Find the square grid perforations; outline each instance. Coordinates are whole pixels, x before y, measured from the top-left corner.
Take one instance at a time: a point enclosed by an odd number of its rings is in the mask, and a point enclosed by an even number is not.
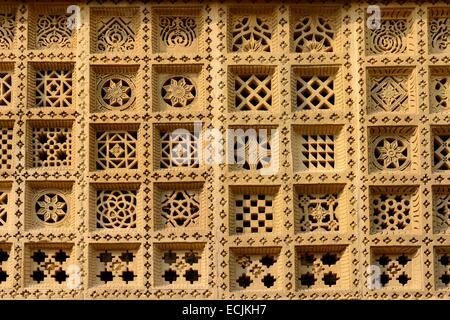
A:
[[[253,186],[230,186],[230,206],[229,210],[230,224],[230,230],[231,234],[265,234],[275,232],[281,223],[280,209],[281,203],[280,195],[278,186],[267,186],[263,187]]]
[[[0,121],[0,171],[11,170],[13,167],[14,140],[14,136],[13,127],[14,123],[10,121],[3,121],[5,122]]]
[[[293,126],[292,146],[295,151],[293,158],[294,171],[317,171],[340,170],[344,169],[345,165],[345,136],[342,126],[331,125],[329,126]]]

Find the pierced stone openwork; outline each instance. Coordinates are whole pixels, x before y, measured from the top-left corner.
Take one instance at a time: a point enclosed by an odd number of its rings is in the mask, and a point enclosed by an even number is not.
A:
[[[231,35],[231,51],[236,52],[271,52],[271,44],[273,37],[273,23],[271,14],[263,13],[259,14],[257,11],[248,9],[240,10],[232,8],[230,23],[231,25],[230,29]],[[246,12],[250,12],[247,15]]]
[[[381,10],[381,18],[379,27],[367,28],[366,26],[366,35],[367,50],[369,54],[401,54],[413,51],[414,46],[413,43],[414,38],[413,34],[414,32],[413,21],[411,17],[411,10],[407,9],[392,9],[390,8],[386,10]]]
[[[420,202],[420,194],[417,187],[372,187],[370,197],[371,225],[371,229],[373,233],[379,232],[390,231],[396,232],[403,231],[416,232],[419,228]]]
[[[272,290],[279,287],[281,281],[281,276],[278,271],[278,267],[281,263],[280,251],[279,248],[259,248],[247,248],[231,249],[232,253],[231,256],[232,260],[230,268],[231,278],[231,288],[237,291],[244,290],[252,291],[253,290]]]

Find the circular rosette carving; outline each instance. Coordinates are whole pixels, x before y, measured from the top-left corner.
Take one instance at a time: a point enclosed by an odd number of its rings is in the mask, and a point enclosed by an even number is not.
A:
[[[375,139],[373,143],[374,149],[374,160],[373,162],[376,167],[381,170],[402,170],[406,168],[410,163],[409,147],[409,142],[405,139],[400,137],[392,136],[382,136]]]
[[[161,92],[163,100],[169,105],[177,108],[186,107],[192,104],[196,96],[196,91],[195,87],[193,83],[189,78],[182,76],[175,76],[166,80],[163,85]]]
[[[103,78],[98,84],[97,88],[98,96],[98,100],[101,106],[109,110],[123,110],[128,108],[134,103],[135,99],[135,86],[131,78],[124,75],[110,75]]]
[[[36,215],[40,221],[49,224],[53,224],[61,222],[68,214],[68,205],[66,200],[63,194],[56,192],[48,192],[38,195],[35,199],[34,206]]]
[[[406,51],[406,47],[405,38],[407,30],[407,22],[404,20],[387,20],[382,23],[381,28],[372,31],[372,35],[373,51],[376,53],[403,53]]]
[[[99,192],[97,199],[97,227],[102,228],[134,228],[136,224],[136,193],[132,191],[107,190]]]

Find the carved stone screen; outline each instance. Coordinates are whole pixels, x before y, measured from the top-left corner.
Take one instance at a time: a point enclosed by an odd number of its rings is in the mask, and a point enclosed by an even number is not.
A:
[[[368,3],[360,1],[341,3],[251,2],[137,2],[117,1],[57,2],[11,2],[0,4],[0,299],[43,299],[406,299],[449,298],[450,286],[450,5],[449,1]]]

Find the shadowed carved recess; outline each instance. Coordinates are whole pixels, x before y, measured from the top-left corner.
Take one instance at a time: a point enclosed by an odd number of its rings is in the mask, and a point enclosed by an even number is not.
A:
[[[442,126],[436,126],[432,128],[432,137],[433,169],[436,171],[445,171],[450,170],[450,128]]]
[[[2,12],[1,14],[0,12],[0,49],[5,50],[9,50],[13,48],[14,39],[15,35],[15,13],[11,12],[12,13],[6,13]]]
[[[414,50],[415,33],[414,22],[412,13],[413,9],[409,8],[384,8],[381,11],[381,19],[379,28],[368,28],[366,25],[366,36],[367,54],[397,54],[412,53]]]
[[[175,52],[179,50],[183,50],[183,52],[198,52],[199,48],[202,44],[199,41],[201,34],[202,26],[201,9],[197,7],[181,7],[163,8],[155,8],[152,13],[153,25],[154,29],[152,38],[153,42],[153,52]]]
[[[417,170],[419,166],[419,161],[417,137],[417,129],[414,127],[371,127],[369,130],[369,172],[382,171],[394,171]]]
[[[393,67],[389,68],[368,68],[368,113],[385,112],[414,112],[416,108],[416,74],[414,69],[410,68],[403,68]]]
[[[39,15],[37,22],[37,40],[36,38],[37,49],[42,49],[46,48],[50,49],[63,48],[70,48],[71,44],[72,30],[67,27],[67,20],[70,15]]]
[[[205,243],[173,243],[167,244],[159,243],[155,245],[154,264],[155,286],[159,286],[177,288],[189,288],[202,287],[206,282],[207,277],[205,247]]]
[[[276,133],[276,127],[262,126],[248,127],[250,126],[232,126],[227,134],[228,142],[228,151],[230,170],[244,170],[248,171],[264,169],[269,169],[272,165],[272,163],[279,152],[279,142],[277,141],[278,137]]]
[[[230,52],[269,52],[274,50],[273,42],[274,40],[274,19],[273,8],[233,8],[229,9],[229,34]]]
[[[154,143],[156,144],[155,151],[158,155],[154,157],[154,161],[155,168],[165,169],[176,168],[199,168],[200,164],[199,153],[199,144],[200,132],[196,132],[192,124],[182,125],[166,125],[162,124],[155,127]]]
[[[322,125],[318,126],[293,126],[293,145],[296,155],[293,159],[294,171],[306,171],[341,170],[345,164],[345,140],[342,126],[332,125],[325,126]]]
[[[117,228],[121,229],[128,228],[135,228],[136,226],[137,205],[136,192],[135,190],[97,190],[97,228],[105,228],[112,229]]]
[[[12,274],[12,269],[14,261],[14,258],[12,254],[11,249],[12,247],[10,243],[3,243],[1,244],[0,245],[0,287],[9,286],[13,279]]]
[[[266,66],[231,66],[229,70],[229,111],[277,111],[278,107],[276,99],[275,89],[277,83],[275,69],[274,67]]]
[[[435,247],[435,257],[434,261],[435,279],[435,284],[437,289],[440,290],[444,289],[448,289],[450,285],[450,248],[441,246],[439,247]]]
[[[28,40],[30,49],[36,49],[40,50],[44,49],[53,50],[65,50],[74,48],[76,45],[76,40],[75,38],[76,30],[68,27],[68,19],[71,15],[66,12],[67,8],[59,5],[53,6],[44,6],[34,5],[30,7],[29,20],[29,38]]]
[[[7,222],[8,214],[8,193],[5,191],[1,190],[0,193],[0,226],[4,226]]]
[[[202,65],[198,64],[190,65],[158,65],[153,68],[152,82],[153,84],[153,111],[160,111],[188,112],[204,108],[201,104],[202,100],[203,90],[202,84],[204,76]]]
[[[347,228],[347,193],[343,184],[336,184],[308,185],[295,185],[295,196],[294,200],[295,210],[295,227],[297,232],[344,232]]]
[[[159,183],[154,185],[155,229],[172,229],[200,228],[204,226],[204,216],[205,216],[203,203],[204,199],[203,183],[193,182],[184,182],[176,184],[164,183]]]
[[[278,192],[278,186],[230,186],[230,205],[229,210],[230,222],[230,231],[232,234],[263,233],[271,233],[276,231],[280,222],[281,193]]]
[[[307,53],[330,52],[340,51],[339,50],[338,40],[339,41],[340,25],[339,21],[340,15],[340,11],[338,7],[331,7],[327,6],[319,7],[306,7],[298,8],[294,7],[291,11],[291,34],[292,46],[291,50],[298,53]]]
[[[433,186],[432,190],[433,192],[433,233],[443,233],[447,234],[450,233],[450,186]]]
[[[41,221],[47,224],[55,224],[60,222],[65,219],[68,214],[68,204],[64,194],[57,191],[45,191],[35,196],[34,207],[34,212],[39,219]]]
[[[436,113],[441,112],[446,112],[450,111],[450,68],[442,66],[440,67],[430,67],[430,84],[429,82],[430,89],[430,112]]]
[[[121,169],[138,169],[138,133],[139,125],[133,124],[117,124],[115,125],[96,125],[91,128],[91,139],[93,140],[95,148],[95,166],[91,164],[91,168],[95,167],[96,170]]]
[[[36,244],[28,244],[25,251],[26,266],[25,281],[30,286],[45,286],[49,285],[63,287],[67,287],[69,275],[68,267],[76,261],[73,251],[73,244],[62,243],[60,244],[53,243],[49,244]]]
[[[2,228],[6,227],[8,223],[11,219],[11,214],[10,209],[11,211],[12,196],[10,190],[11,192],[11,184],[9,183],[0,183],[0,228]]]
[[[73,182],[69,181],[47,181],[43,182],[33,181],[27,181],[25,188],[26,192],[26,203],[25,230],[46,229],[53,229],[57,228],[61,230],[73,228],[74,219],[73,208]]]
[[[14,68],[13,64],[4,63],[0,63],[0,108],[5,107],[10,107],[12,103],[13,89],[13,74]]]
[[[29,107],[71,107],[74,105],[75,91],[75,85],[73,80],[75,79],[74,68],[74,63],[37,63],[33,62],[29,64],[28,90],[29,98],[28,103]]]
[[[141,261],[139,251],[139,244],[121,244],[117,245],[105,244],[94,244],[91,248],[91,258],[95,261],[91,261],[92,269],[95,270],[95,278],[91,278],[91,282],[93,286],[103,285],[110,286],[136,286],[139,279],[139,273],[142,268],[138,265]]]
[[[420,211],[421,209],[419,187],[395,186],[387,187],[370,187],[370,211],[371,233],[384,232],[404,232],[415,233],[419,232],[420,224]]]
[[[443,7],[430,7],[428,13],[429,21],[428,19],[429,41],[429,51],[432,53],[445,53],[450,51],[450,9]]]
[[[230,248],[230,287],[232,291],[270,290],[275,290],[281,286],[281,274],[279,274],[280,267],[282,263],[281,261],[280,248],[276,247],[253,247],[251,248]]]
[[[127,52],[136,49],[136,44],[139,27],[140,13],[138,8],[129,7],[125,8],[100,8],[91,9],[91,52]]]
[[[416,289],[421,287],[421,277],[420,270],[421,266],[420,255],[420,250],[416,247],[373,247],[371,250],[371,265],[381,268],[379,269],[380,288],[374,288],[374,290],[391,289]]]
[[[301,246],[297,248],[297,281],[299,290],[312,289],[342,289],[349,287],[349,276],[348,271],[350,263],[348,253],[345,246]]]
[[[96,85],[92,87],[91,92],[95,87],[95,92],[92,92],[91,101],[91,109],[93,112],[116,111],[132,110],[136,108],[137,92],[137,76],[139,66],[93,66],[91,75],[91,79]]]
[[[30,167],[40,168],[61,167],[72,166],[72,146],[73,142],[72,131],[72,122],[66,121],[45,122],[39,121],[29,123],[30,140],[29,141],[32,153],[28,163]]]
[[[335,109],[341,107],[342,93],[342,84],[339,67],[333,66],[322,66],[320,67],[293,67],[293,74],[292,82],[293,92],[293,111],[320,110]]]
[[[140,200],[139,195],[140,185],[137,183],[94,183],[90,185],[89,227],[91,231],[110,232],[106,230],[122,231],[127,232],[138,227],[138,216],[140,208]]]

